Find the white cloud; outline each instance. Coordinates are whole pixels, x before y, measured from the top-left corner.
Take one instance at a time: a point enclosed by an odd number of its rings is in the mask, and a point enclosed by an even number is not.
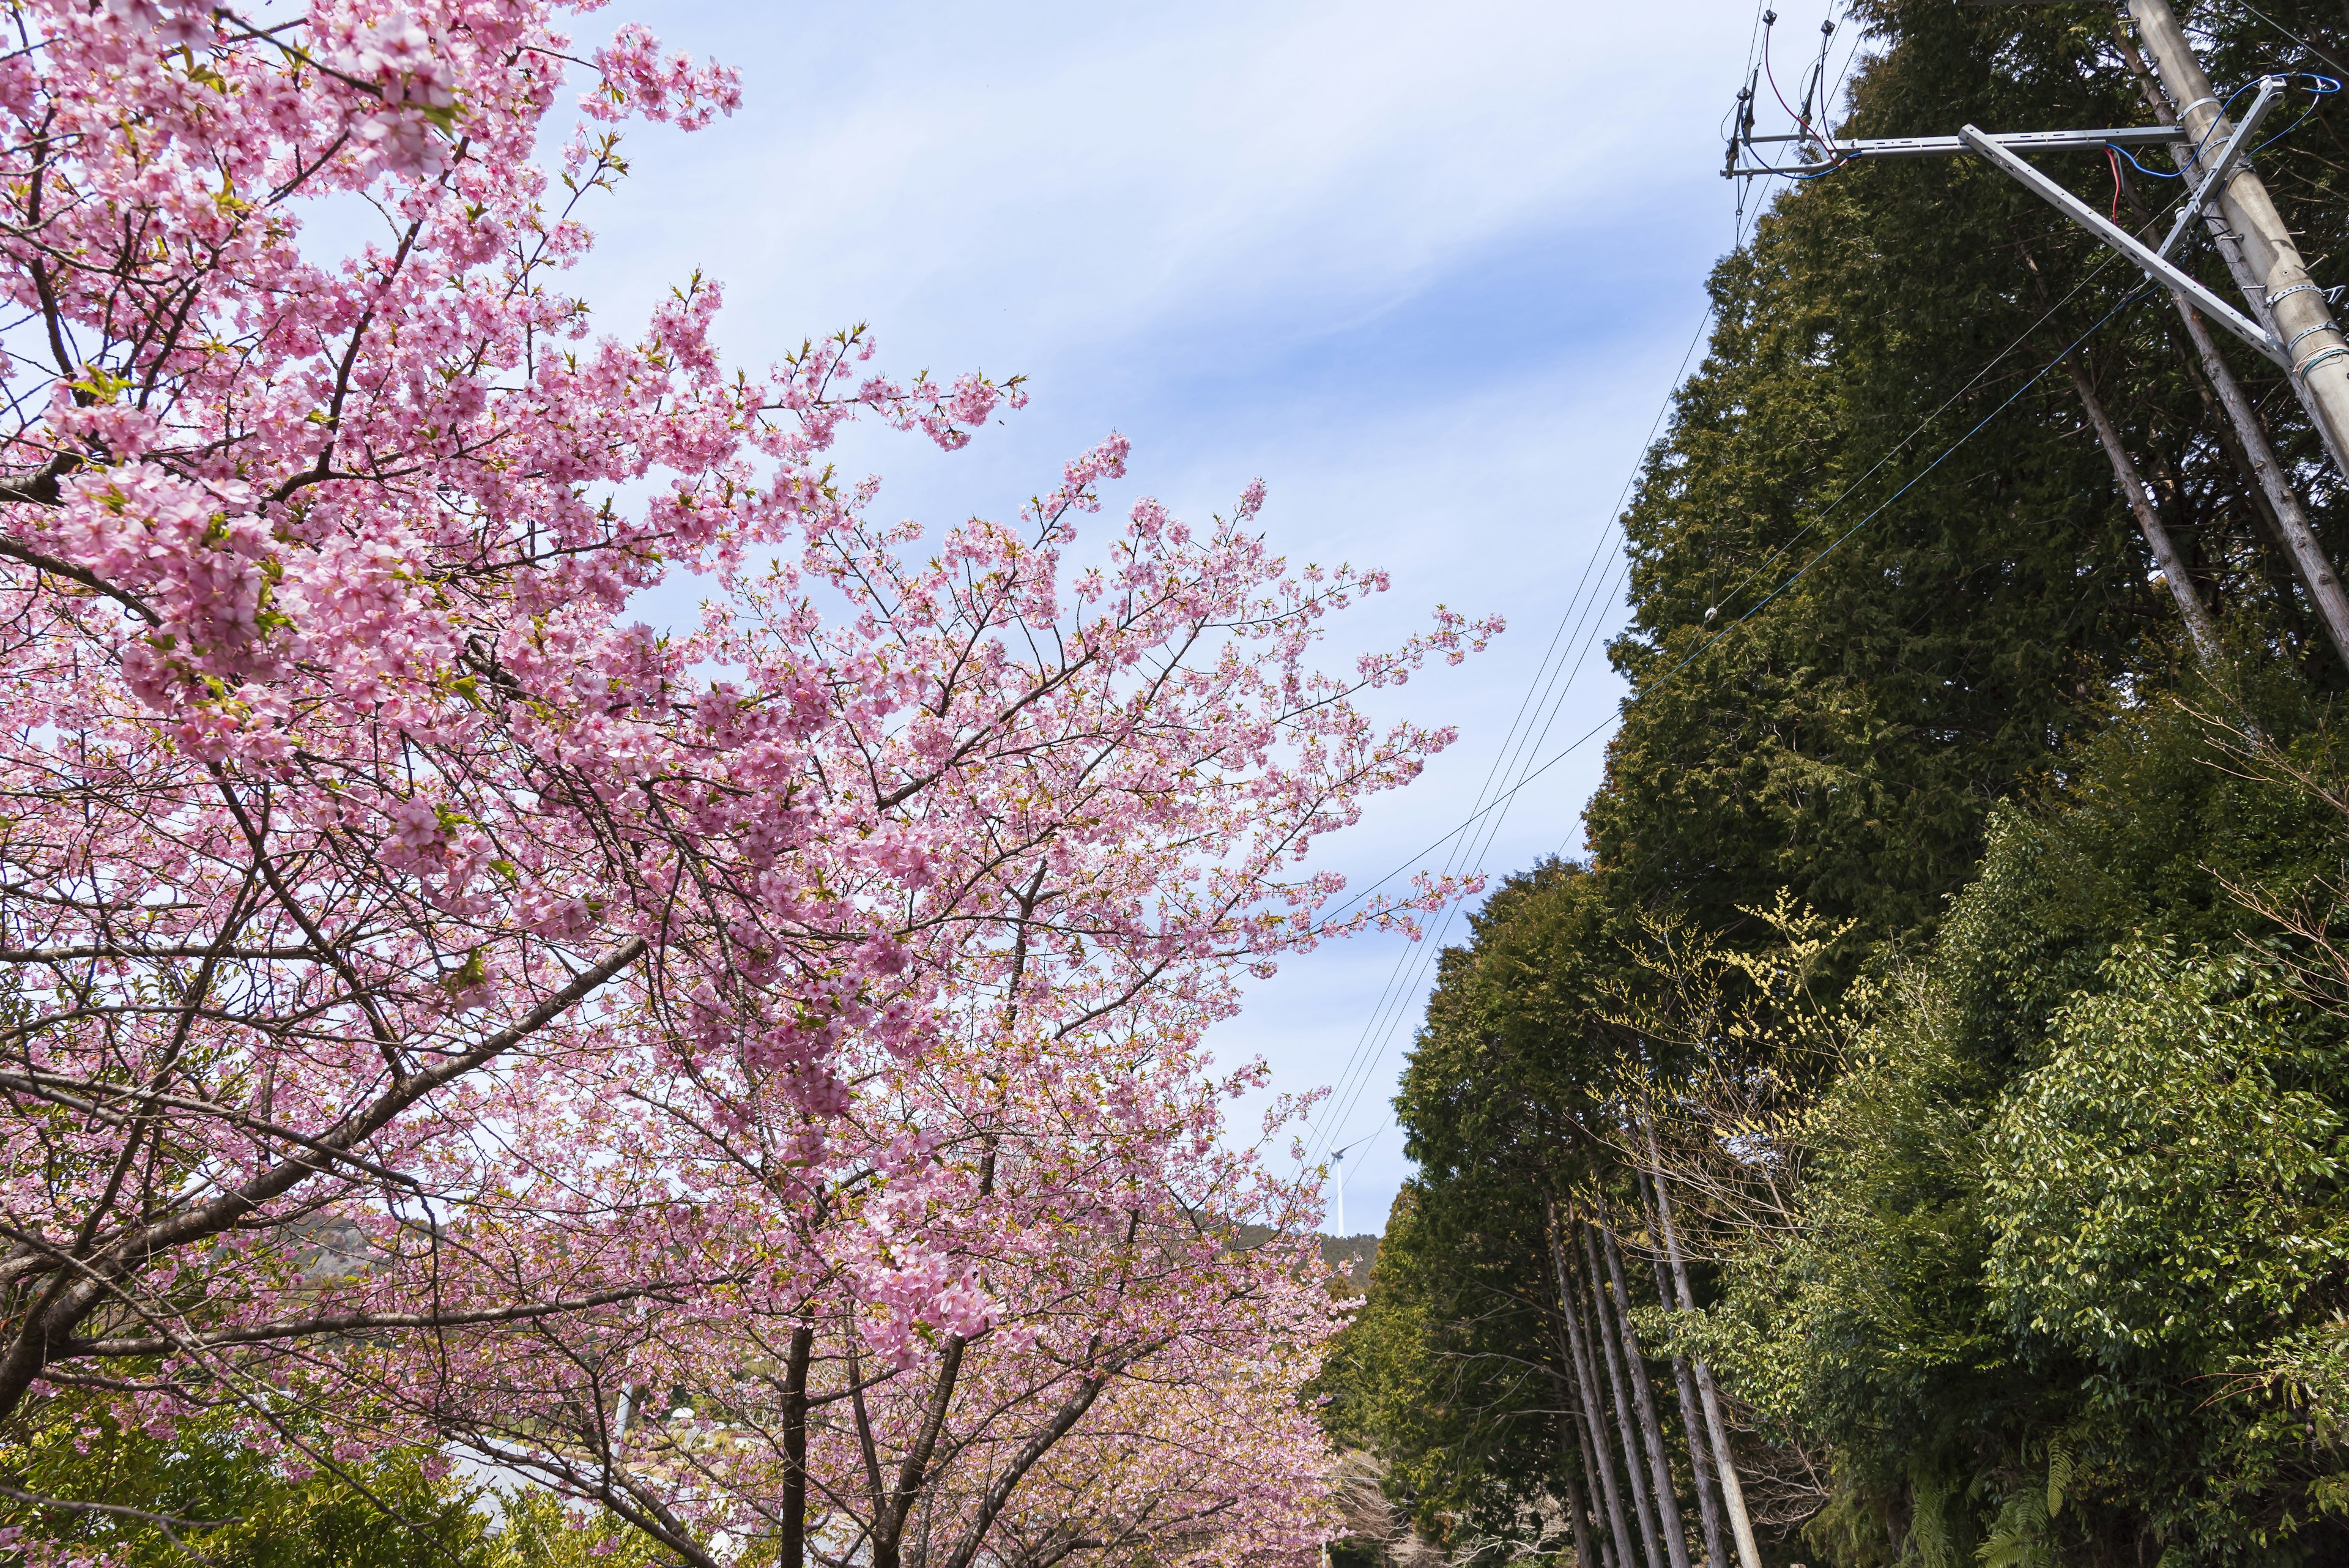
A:
[[[1332,657],[1403,635],[1435,603],[1509,616],[1514,630],[1491,653],[1383,696],[1381,711],[1460,725],[1460,745],[1326,848],[1327,862],[1367,880],[1438,836],[1468,810],[1633,463],[1701,308],[1702,276],[1732,230],[1715,130],[1746,56],[1751,0],[1690,0],[1646,7],[1518,4],[858,5],[623,5],[591,25],[641,16],[671,45],[725,58],[743,70],[744,112],[697,136],[631,132],[635,178],[589,214],[604,237],[582,280],[605,328],[624,331],[664,288],[698,266],[729,286],[722,339],[752,362],[854,320],[874,322],[891,366],[1034,373],[1036,403],[963,454],[927,454],[908,440],[860,438],[847,452],[887,474],[884,510],[937,520],[1009,510],[1109,427],[1135,438],[1135,486],[1194,514],[1221,505],[1253,474],[1272,484],[1268,527],[1292,556],[1390,566],[1396,589],[1345,628]],[[1357,942],[1292,962],[1216,1040],[1228,1059],[1263,1053],[1288,1091],[1330,1080],[1358,1039],[1397,945]],[[1601,737],[1520,795],[1487,863],[1500,872],[1578,840],[1578,808],[1599,775]],[[1406,1168],[1392,1132],[1351,1164],[1348,1220],[1374,1226]],[[1605,718],[1619,693],[1596,652],[1553,729],[1550,750]],[[1417,1013],[1414,1002],[1348,1136],[1371,1131]]]

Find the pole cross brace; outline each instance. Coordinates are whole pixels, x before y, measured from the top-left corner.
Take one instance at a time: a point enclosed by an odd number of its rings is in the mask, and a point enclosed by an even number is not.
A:
[[[2261,327],[2228,304],[2169,260],[2116,225],[2003,145],[2002,140],[1968,124],[1958,134],[1966,147],[1992,162],[2122,254],[2152,277],[2186,296],[2207,316],[2286,370],[2292,369],[2285,349]]]
[[[2158,253],[2164,257],[2169,255],[2192,222],[2202,215],[2209,200],[2222,186],[2247,149],[2251,136],[2282,95],[2289,78],[2271,76],[2262,79],[2255,100],[2220,152],[2194,188]],[[2193,152],[2189,152],[2189,173],[2198,160]]]
[[[1968,150],[1960,138],[1951,135],[1833,141],[1808,131],[1795,134],[1762,136],[1742,135],[1732,141],[1733,150],[1784,143],[1807,143],[1817,150],[1818,161],[1784,168],[1728,166],[1723,177],[1748,178],[1770,175],[1806,175],[1828,172],[1864,161],[1900,161],[1961,154]],[[2021,151],[2098,151],[2109,146],[2133,150],[2189,141],[2189,132],[2174,125],[2008,133],[2002,139]]]

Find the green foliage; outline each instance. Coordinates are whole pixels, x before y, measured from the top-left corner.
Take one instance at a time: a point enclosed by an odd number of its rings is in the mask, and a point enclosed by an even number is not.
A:
[[[1522,1534],[1525,1508],[1557,1471],[1560,1453],[1556,1372],[1548,1363],[1542,1287],[1527,1237],[1509,1234],[1512,1205],[1477,1217],[1454,1209],[1431,1214],[1419,1187],[1406,1186],[1396,1205],[1363,1311],[1335,1345],[1316,1391],[1330,1396],[1327,1419],[1340,1440],[1371,1449],[1388,1462],[1387,1490],[1422,1532],[1436,1539],[1461,1532],[1502,1539]]]
[[[1610,653],[1633,691],[1587,822],[1590,867],[1537,866],[1497,891],[1443,965],[1396,1106],[1419,1168],[1333,1376],[1332,1428],[1383,1455],[1425,1524],[1499,1519],[1574,1469],[1572,1436],[1538,1419],[1537,1389],[1568,1376],[1547,1282],[1544,1205],[1569,1195],[1635,1217],[1621,1128],[1643,1124],[1682,1173],[1704,1313],[1641,1325],[1713,1366],[1749,1425],[1750,1482],[1777,1558],[1847,1564],[2292,1563],[2349,1560],[2349,939],[2342,938],[2349,798],[2333,725],[2349,674],[2314,637],[2266,513],[2168,303],[1994,170],[1959,159],[1857,166],[1783,194],[1713,277],[1715,331],[1627,513],[1632,618]],[[2144,123],[2148,110],[2104,9],[1865,0],[1876,52],[1852,89],[1847,135]],[[2080,357],[2228,639],[2223,668],[2188,664],[2142,542],[2056,356],[2085,335]],[[2328,286],[2349,258],[2348,95],[2322,100],[2261,166]],[[2349,11],[2281,0],[2261,16],[2226,0],[2190,16],[2220,86],[2311,65],[2276,24],[2349,59]],[[2273,368],[2228,349],[2335,561],[2349,543],[2344,493]],[[2159,182],[2050,159],[2048,170],[2142,224],[2172,195]],[[2205,245],[2187,263],[2232,292]]]
[[[22,1432],[0,1445],[0,1479],[14,1491],[70,1503],[99,1503],[159,1518],[69,1509],[0,1496],[1,1541],[28,1563],[101,1559],[112,1568],[184,1568],[200,1562],[246,1568],[644,1568],[673,1561],[614,1520],[575,1518],[548,1493],[526,1492],[491,1499],[481,1487],[462,1484],[427,1449],[398,1447],[319,1467],[297,1449],[254,1440],[247,1426],[226,1412],[179,1422],[165,1437],[125,1427],[68,1397],[36,1407]],[[306,1438],[305,1422],[287,1423]]]
[[[1862,165],[1784,195],[1713,277],[1716,330],[1624,519],[1632,563],[1632,621],[1612,655],[1634,690],[1588,828],[1597,860],[1637,903],[1669,902],[1723,933],[1783,890],[1826,916],[1857,918],[1869,936],[1924,932],[1982,855],[1988,811],[2100,722],[2111,692],[2172,676],[2174,607],[2146,582],[2150,560],[2062,371],[2023,385],[2091,326],[2090,376],[2160,493],[2165,524],[2194,558],[2196,586],[2257,659],[2313,654],[2261,508],[2227,449],[2162,298],[2127,306],[2138,279],[2010,180],[1970,159]],[[1945,134],[1968,121],[1990,127],[2137,123],[2147,113],[2096,11],[1888,0],[1864,8],[1884,53],[1858,77],[1848,135]],[[2268,399],[2275,435],[2286,451],[2312,451],[2285,399]],[[2267,373],[2248,356],[2238,370],[2258,390]],[[2329,654],[2307,670],[2337,686]],[[1931,460],[1987,420],[1945,462]]]
[[[2268,950],[2242,945],[2263,927],[2220,879],[2294,881],[2338,853],[2339,833],[2299,788],[2230,773],[2202,726],[2170,711],[2116,723],[2075,760],[2064,788],[2041,808],[1998,815],[1981,876],[1957,898],[1932,948],[1895,968],[1893,996],[1807,1124],[1814,1149],[1799,1231],[1751,1251],[1732,1269],[1712,1333],[1733,1386],[1760,1408],[1833,1449],[1838,1494],[1822,1517],[1854,1562],[1932,1557],[1943,1539],[2020,1562],[2144,1544],[2198,1561],[2313,1561],[2340,1543],[2323,1517],[2341,1457],[2313,1434],[2284,1390],[2322,1385],[2328,1342],[2308,1335],[2343,1304],[2348,1211],[2339,1189],[2339,1142],[2349,1086],[2339,1022],[2307,1003]],[[1853,1521],[1877,1521],[1869,1546]]]
[[[581,1517],[545,1491],[504,1493],[499,1524],[490,1540],[490,1552],[482,1568],[662,1568],[677,1560],[610,1516]]]
[[[1372,1449],[1386,1462],[1389,1490],[1431,1538],[1535,1544],[1541,1534],[1534,1506],[1579,1469],[1568,1359],[1548,1243],[1549,1204],[1589,1171],[1589,1151],[1577,1146],[1577,1120],[1605,1094],[1605,1064],[1621,1040],[1593,1037],[1585,1025],[1616,976],[1610,912],[1596,882],[1578,867],[1555,859],[1508,879],[1471,919],[1471,942],[1441,954],[1437,984],[1397,1103],[1422,1176],[1403,1188],[1382,1241],[1361,1314],[1336,1341],[1321,1385],[1330,1428],[1341,1441]]]
[[[2289,1317],[2349,1260],[2349,1207],[2341,1202],[2344,1084],[2327,1056],[2306,1044],[2306,1024],[2273,971],[2240,956],[2181,960],[2166,946],[2133,944],[2106,961],[2101,993],[2082,995],[2056,1015],[2052,1058],[2011,1088],[1989,1133],[1983,1199],[1994,1231],[1986,1275],[1992,1294],[2023,1328],[2101,1358],[2148,1349],[2189,1365],[2206,1360],[2206,1346],[2236,1346],[2270,1322]]]

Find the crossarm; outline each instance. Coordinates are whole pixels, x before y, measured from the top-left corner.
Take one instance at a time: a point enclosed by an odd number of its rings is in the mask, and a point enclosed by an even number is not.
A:
[[[2291,369],[2282,347],[2261,327],[2161,254],[2149,248],[2020,157],[2002,140],[1969,124],[1958,135],[1970,149],[1999,167],[2124,255],[2149,275],[2189,297],[2201,311],[2281,367]]]

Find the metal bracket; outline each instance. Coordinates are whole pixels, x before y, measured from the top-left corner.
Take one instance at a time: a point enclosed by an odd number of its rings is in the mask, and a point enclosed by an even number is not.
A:
[[[2155,279],[2187,296],[2207,316],[2288,371],[2292,368],[2282,346],[2261,327],[2161,254],[2155,252],[2012,151],[2005,138],[1994,137],[1971,125],[1961,128],[1958,137],[1970,149],[1988,160],[2117,251]]]
[[[2156,126],[2008,133],[2000,139],[2008,145],[2023,151],[2095,151],[2109,145],[2129,148],[2156,146],[2189,140],[2190,136],[2181,126]],[[1835,143],[1826,150],[1833,155],[1849,159],[1901,159],[1956,154],[1966,150],[1959,137],[1916,137],[1855,140]]]
[[[1738,150],[1770,143],[1811,143],[1821,148],[1825,160],[1781,169],[1731,166],[1723,170],[1724,177],[1747,178],[1775,174],[1816,174],[1838,169],[1856,162],[1956,155],[1968,151],[1964,143],[1955,136],[1874,139],[1831,141],[1806,132],[1776,136],[1743,136],[1732,141],[1733,161]],[[2182,126],[2153,126],[2011,133],[2002,138],[2009,145],[2031,151],[2099,151],[2108,145],[2133,150],[2187,141],[2191,139]]]
[[[2193,189],[2186,204],[2157,253],[2167,258],[2192,223],[2203,214],[2208,202],[2231,172],[2238,161],[2244,155],[2252,134],[2285,89],[2289,78],[2271,76],[2262,79],[2257,97],[2218,157]]]

